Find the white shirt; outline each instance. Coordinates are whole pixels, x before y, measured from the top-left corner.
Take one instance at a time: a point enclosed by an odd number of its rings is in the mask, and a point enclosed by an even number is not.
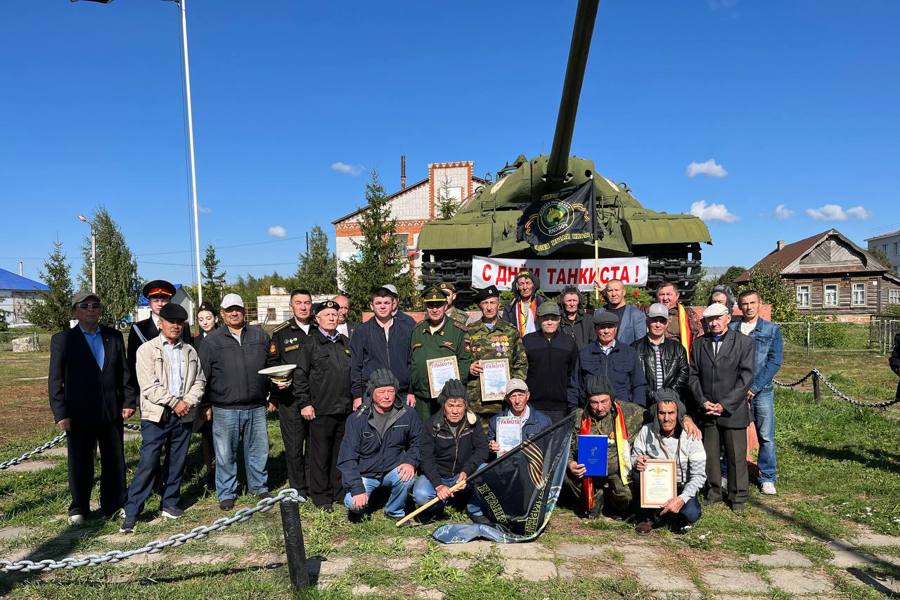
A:
[[[740,330],[742,334],[748,335],[755,329],[758,321],[759,320],[755,319],[751,322],[741,321],[740,326]]]
[[[299,327],[303,330],[305,334],[309,334],[310,327],[310,323],[303,323],[299,321],[299,320],[295,318],[295,321],[298,326]]]

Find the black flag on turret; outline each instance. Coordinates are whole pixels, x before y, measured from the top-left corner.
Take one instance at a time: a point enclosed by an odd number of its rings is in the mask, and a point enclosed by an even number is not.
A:
[[[575,189],[570,194],[549,200],[540,200],[533,202],[526,207],[518,222],[517,240],[529,243],[538,255],[546,255],[563,246],[575,243],[589,243],[593,240],[594,202],[593,180],[589,180]]]

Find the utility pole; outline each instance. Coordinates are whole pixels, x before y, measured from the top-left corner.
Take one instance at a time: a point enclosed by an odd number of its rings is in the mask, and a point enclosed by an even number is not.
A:
[[[93,222],[83,215],[78,215],[78,219],[90,226],[91,238],[91,292],[96,294],[96,241]]]

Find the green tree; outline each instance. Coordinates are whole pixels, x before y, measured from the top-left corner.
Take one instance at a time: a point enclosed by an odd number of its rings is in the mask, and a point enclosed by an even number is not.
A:
[[[70,271],[70,267],[63,252],[61,242],[57,240],[54,244],[54,250],[46,260],[40,273],[40,279],[46,283],[49,290],[41,293],[38,301],[31,304],[27,313],[27,319],[33,324],[43,329],[52,330],[62,330],[68,328],[72,314],[71,301],[73,293]]]
[[[354,243],[358,254],[341,265],[345,291],[355,312],[369,305],[371,289],[377,285],[392,284],[397,287],[403,309],[413,305],[416,282],[409,269],[410,265],[406,250],[405,234],[399,239],[396,229],[396,222],[390,215],[389,201],[378,178],[377,172],[373,170],[365,192],[367,203],[359,218],[362,240]]]
[[[299,286],[308,290],[314,294],[335,294],[337,290],[336,267],[336,256],[330,252],[327,235],[321,227],[316,224],[309,233],[307,253],[300,255],[296,277],[299,282]]]
[[[202,264],[203,268],[202,276],[203,282],[203,295],[204,303],[210,303],[213,307],[218,307],[223,295],[223,291],[225,284],[225,271],[219,271],[220,261],[217,256],[214,246],[210,244],[206,247],[204,259]]]
[[[104,305],[102,321],[108,325],[112,325],[135,311],[140,285],[136,262],[118,226],[113,220],[106,208],[101,206],[97,210],[91,223],[93,232],[96,238],[96,290]],[[84,263],[78,282],[85,289],[90,289],[91,281],[91,242],[89,234],[85,240],[82,251]]]
[[[867,251],[876,258],[888,271],[893,273],[897,273],[897,269],[894,268],[889,258],[884,250],[880,248],[872,248]]]
[[[437,211],[437,219],[442,220],[448,220],[454,216],[458,209],[459,205],[455,199],[449,194],[450,182],[449,178],[445,176],[441,186],[439,189]]]
[[[757,268],[752,271],[750,281],[741,289],[754,289],[760,294],[762,303],[772,305],[772,320],[778,322],[785,322],[796,321],[798,314],[795,289],[782,279],[778,269],[770,268]]]

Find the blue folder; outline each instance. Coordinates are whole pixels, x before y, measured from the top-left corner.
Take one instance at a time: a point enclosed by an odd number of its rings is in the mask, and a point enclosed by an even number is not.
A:
[[[583,464],[586,468],[585,476],[606,476],[608,464],[608,437],[604,435],[578,435],[578,455],[577,460],[578,464]]]

